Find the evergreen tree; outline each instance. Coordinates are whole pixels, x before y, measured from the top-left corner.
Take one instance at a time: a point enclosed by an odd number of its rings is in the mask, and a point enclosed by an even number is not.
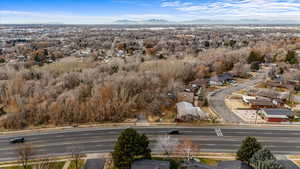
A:
[[[264,57],[261,56],[260,53],[253,51],[251,51],[247,59],[248,64],[251,64],[253,62],[263,62],[264,61]]]
[[[251,157],[258,151],[262,148],[261,144],[257,141],[255,137],[246,137],[245,141],[244,139],[237,153],[237,160],[240,160],[249,164],[250,162]]]
[[[114,165],[116,168],[121,169],[130,169],[132,163],[135,159],[140,158],[151,158],[151,151],[149,147],[149,141],[145,134],[141,135],[135,130],[130,128],[125,130],[124,130],[119,137],[116,144],[115,145],[114,151],[112,154]]]
[[[250,160],[251,166],[252,164],[255,168],[261,166],[261,163],[265,161],[273,160],[277,160],[276,159],[269,149],[265,148],[264,148],[260,150],[254,154]]]
[[[260,62],[256,61],[254,62],[252,62],[250,67],[252,71],[256,71],[259,70],[260,66],[259,68],[260,64]]]
[[[290,64],[298,64],[298,60],[296,56],[296,52],[294,51],[288,51],[286,58],[286,60],[285,61]]]
[[[148,137],[144,134],[143,133],[140,137],[140,149],[139,151],[141,152],[138,152],[138,155],[142,156],[144,158],[150,159],[151,157],[151,149],[149,147],[149,142],[150,144]]]
[[[256,166],[253,168],[258,169],[284,169],[286,168],[282,166],[278,161],[274,160],[268,160],[266,161],[261,161],[263,162],[259,163],[259,166]]]

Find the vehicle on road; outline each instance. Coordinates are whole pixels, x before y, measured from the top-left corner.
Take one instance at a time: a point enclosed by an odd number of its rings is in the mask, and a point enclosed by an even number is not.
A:
[[[171,130],[167,133],[170,135],[176,135],[180,134],[179,130]]]
[[[16,137],[18,138],[13,138],[8,141],[13,144],[20,143],[24,143],[25,142],[25,138],[23,137]]]

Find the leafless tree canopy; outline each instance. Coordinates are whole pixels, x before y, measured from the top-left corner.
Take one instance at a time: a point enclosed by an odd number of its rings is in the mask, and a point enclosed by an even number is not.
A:
[[[30,144],[21,144],[23,145],[19,145],[16,151],[19,161],[24,169],[28,169],[30,160],[32,160],[32,158],[34,154],[32,147]]]
[[[177,150],[177,154],[183,156],[188,160],[189,160],[198,153],[199,153],[200,149],[199,145],[198,145],[194,143],[190,140],[189,139],[186,139],[182,140],[180,144],[179,143],[176,149]]]
[[[156,143],[156,147],[166,155],[168,156],[172,154],[176,151],[176,148],[180,142],[179,141],[177,138],[173,138],[168,135],[164,135],[166,136],[161,136],[157,138]]]
[[[182,89],[191,81],[208,78],[224,72],[231,71],[234,75],[244,77],[250,70],[250,66],[247,62],[249,54],[253,50],[261,56],[265,62],[277,62],[287,79],[300,79],[299,64],[291,64],[285,62],[287,51],[300,49],[300,39],[293,36],[298,30],[274,29],[252,29],[210,28],[180,27],[173,29],[161,29],[157,30],[147,29],[104,28],[100,26],[69,26],[42,27],[50,32],[44,39],[40,38],[43,33],[33,26],[35,33],[27,32],[19,32],[18,36],[33,37],[31,41],[23,40],[17,41],[13,40],[5,42],[4,46],[6,50],[0,52],[0,56],[6,59],[5,63],[0,65],[0,103],[3,107],[4,116],[0,117],[0,126],[7,128],[23,128],[28,126],[49,125],[65,125],[77,123],[102,122],[108,121],[117,122],[122,121],[127,118],[135,117],[138,112],[159,113],[164,109],[175,105],[166,96],[168,92],[175,92]],[[1,35],[6,38],[14,37],[14,32]],[[288,66],[297,69],[293,73],[285,71]],[[58,34],[55,29],[64,31]],[[282,33],[278,37],[278,32]]]

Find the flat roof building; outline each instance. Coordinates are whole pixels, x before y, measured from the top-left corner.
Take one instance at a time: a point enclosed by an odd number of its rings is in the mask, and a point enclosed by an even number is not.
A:
[[[262,109],[258,112],[262,117],[262,118],[266,119],[269,122],[281,122],[288,121],[290,118],[295,116],[294,112],[292,110],[286,109]]]

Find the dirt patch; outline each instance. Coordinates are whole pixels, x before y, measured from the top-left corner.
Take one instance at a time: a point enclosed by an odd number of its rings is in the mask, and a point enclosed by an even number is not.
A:
[[[242,102],[242,100],[238,99],[226,99],[225,102],[228,107],[232,110],[241,109],[245,109],[250,108],[250,106]]]
[[[252,110],[250,109],[251,107],[243,102],[241,99],[226,99],[225,103],[231,110],[233,112],[242,119],[246,122],[251,123],[261,123],[266,122],[260,116],[256,114],[256,110]]]

